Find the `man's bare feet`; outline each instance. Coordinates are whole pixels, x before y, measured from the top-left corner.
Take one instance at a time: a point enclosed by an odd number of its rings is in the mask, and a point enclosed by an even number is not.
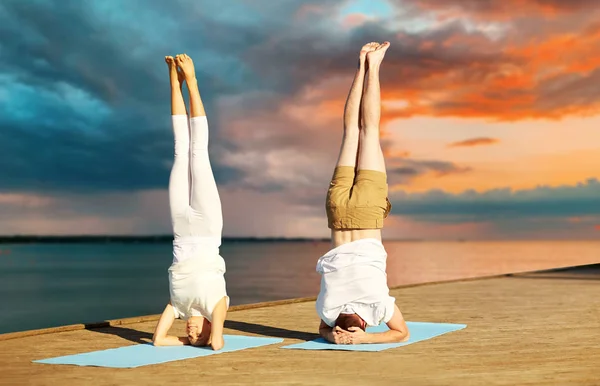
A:
[[[195,80],[195,73],[194,64],[191,58],[186,54],[180,54],[176,56],[175,61],[183,73],[186,81],[190,81]]]
[[[173,87],[177,87],[181,88],[183,81],[183,77],[180,75],[180,71],[178,71],[177,64],[175,63],[175,59],[171,56],[165,56],[165,61],[167,64],[169,69],[169,73],[171,85]]]
[[[390,46],[390,42],[384,42],[374,49],[374,50],[367,53],[367,60],[370,66],[374,65],[378,65],[382,62],[384,57],[387,50]]]
[[[362,47],[360,51],[359,56],[361,60],[362,61],[366,60],[367,55],[368,53],[373,51],[379,47],[379,43],[375,42],[371,42],[366,44]]]

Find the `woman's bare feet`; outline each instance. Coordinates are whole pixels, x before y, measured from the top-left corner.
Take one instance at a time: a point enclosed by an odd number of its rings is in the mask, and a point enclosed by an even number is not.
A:
[[[371,51],[366,54],[369,66],[373,66],[380,65],[383,60],[384,57],[387,50],[390,46],[390,42],[385,42],[383,43],[378,45],[375,49]]]
[[[169,73],[171,85],[172,87],[176,87],[181,88],[183,83],[183,76],[179,70],[174,58],[171,56],[165,56],[165,61],[167,64],[169,69]]]
[[[180,54],[176,56],[175,61],[181,70],[186,81],[192,81],[196,79],[195,73],[194,64],[191,58],[186,54]]]

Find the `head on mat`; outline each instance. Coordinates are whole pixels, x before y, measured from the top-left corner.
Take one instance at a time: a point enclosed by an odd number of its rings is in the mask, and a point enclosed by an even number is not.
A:
[[[343,313],[338,316],[335,322],[335,326],[339,327],[346,331],[350,331],[350,327],[357,327],[366,332],[367,323],[358,315],[354,313],[352,314],[347,314]]]
[[[212,325],[207,319],[201,316],[192,316],[187,319],[186,325],[186,331],[190,344],[194,346],[208,346],[211,334],[211,329]]]

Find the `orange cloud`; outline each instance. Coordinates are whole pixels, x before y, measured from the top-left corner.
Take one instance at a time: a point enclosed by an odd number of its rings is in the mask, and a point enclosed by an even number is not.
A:
[[[353,28],[358,26],[364,23],[369,19],[366,15],[358,13],[354,13],[348,15],[343,19],[342,24],[344,27],[349,28]]]
[[[498,139],[493,138],[481,137],[477,137],[479,138],[474,138],[461,141],[452,143],[447,146],[450,147],[470,147],[484,145],[489,145],[494,144],[500,142]]]
[[[325,7],[314,4],[302,4],[295,13],[294,18],[297,20],[302,20],[307,19],[312,16],[320,16],[328,10]]]
[[[396,119],[417,116],[486,118],[497,121],[516,121],[532,118],[557,120],[569,116],[587,116],[600,113],[600,89],[594,86],[600,82],[600,56],[588,53],[600,51],[600,23],[591,1],[515,0],[519,10],[518,14],[513,13],[515,2],[466,0],[462,1],[425,0],[403,3],[416,15],[430,11],[439,18],[424,24],[425,29],[413,33],[402,27],[402,22],[379,25],[381,33],[390,37],[392,45],[386,56],[381,75],[383,111],[382,120],[384,124]],[[354,63],[350,62],[351,54],[356,55],[361,43],[372,39],[369,28],[356,28],[361,25],[369,26],[378,22],[360,14],[352,14],[341,19],[344,26],[354,29],[349,33],[345,31],[352,46],[340,43],[327,37],[322,44],[315,45],[312,36],[299,37],[289,41],[279,36],[267,38],[265,42],[250,47],[243,55],[244,60],[266,84],[280,86],[296,92],[303,87],[317,85],[327,78],[346,78],[344,85],[331,94],[330,98],[344,99],[350,84]],[[316,15],[325,18],[335,15],[335,7],[304,5],[294,14],[307,22]],[[573,22],[548,23],[548,15],[563,15]],[[481,17],[491,22],[481,22]]]
[[[600,232],[600,224],[596,225],[594,227],[595,230],[599,230]]]
[[[382,69],[382,97],[384,101],[403,101],[402,105],[390,105],[385,108],[384,121],[415,116],[450,116],[470,118],[483,117],[501,121],[513,121],[531,118],[562,119],[566,116],[588,116],[600,113],[600,91],[593,85],[600,83],[600,56],[589,53],[600,51],[600,24],[593,15],[581,11],[577,14],[578,22],[567,27],[549,28],[543,32],[527,31],[519,23],[505,24],[506,31],[501,39],[492,39],[483,32],[469,32],[462,28],[444,27],[421,34],[398,33],[386,58],[387,62]],[[565,6],[556,2],[543,3],[531,1],[530,8],[550,12],[576,12],[578,7]],[[501,1],[489,6],[466,2],[472,5],[464,7],[476,13],[484,12],[503,14]],[[442,3],[434,0],[424,3],[442,8]],[[402,54],[395,54],[396,43],[402,43]],[[544,24],[543,16],[534,15],[535,23]],[[464,15],[455,15],[455,19],[464,19]],[[528,12],[527,0],[523,12]]]
[[[594,2],[584,0],[580,1],[548,0],[513,0],[509,2],[500,0],[493,1],[467,0],[458,1],[440,0],[413,0],[412,4],[422,10],[434,13],[438,20],[454,19],[458,17],[467,15],[471,18],[478,20],[486,20],[501,21],[513,19],[517,16],[532,16],[548,18],[552,18],[571,13],[580,12],[594,7]],[[514,10],[519,10],[516,16]]]
[[[600,159],[600,153],[596,150],[572,152],[571,153],[520,157],[509,160],[492,162],[481,160],[474,160],[469,162],[469,173],[454,173],[444,176],[443,185],[440,185],[439,177],[431,173],[418,174],[411,180],[409,185],[402,186],[402,189],[408,192],[421,192],[443,188],[444,192],[458,193],[470,190],[481,192],[505,187],[515,189],[532,189],[541,185],[552,187],[564,185],[574,185],[593,177],[600,177],[597,166]]]

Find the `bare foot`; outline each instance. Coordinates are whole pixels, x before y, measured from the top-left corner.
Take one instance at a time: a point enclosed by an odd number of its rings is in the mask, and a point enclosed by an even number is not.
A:
[[[379,43],[375,42],[371,42],[366,44],[361,48],[359,55],[360,59],[364,61],[366,58],[368,53],[373,51],[379,47]]]
[[[373,51],[367,53],[367,59],[370,66],[373,65],[378,65],[382,62],[384,57],[387,50],[390,46],[390,42],[385,42],[381,44]]]
[[[175,60],[172,56],[165,56],[165,61],[167,64],[169,69],[169,73],[171,85],[173,87],[181,87],[183,82],[183,78],[179,76],[179,72]]]
[[[211,342],[210,344],[213,350],[216,351],[220,350],[224,347],[224,343],[225,343],[222,335],[220,336],[211,337]]]
[[[195,71],[193,62],[191,58],[186,54],[180,54],[176,56],[175,60],[177,64],[183,73],[186,81],[190,81],[195,80]]]

